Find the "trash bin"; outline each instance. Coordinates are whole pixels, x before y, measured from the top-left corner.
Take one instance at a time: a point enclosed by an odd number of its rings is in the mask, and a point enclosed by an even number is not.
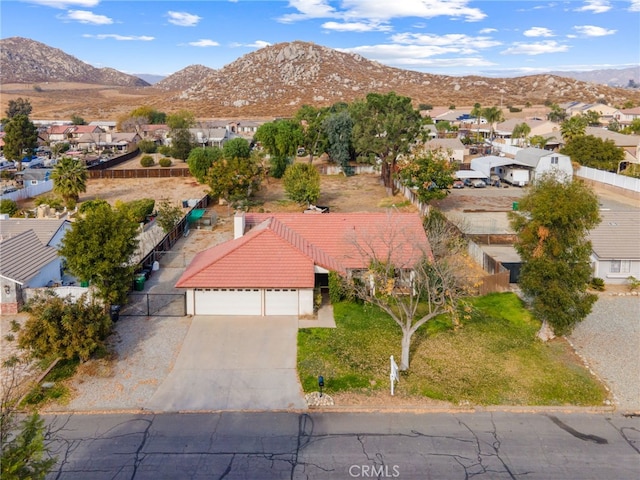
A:
[[[84,280],[80,282],[80,287],[84,287],[85,288],[89,287],[89,281]]]
[[[137,291],[143,291],[144,289],[145,280],[145,276],[144,274],[140,274],[136,276],[134,280],[134,290]]]
[[[120,305],[111,305],[110,310],[110,317],[113,322],[118,322],[119,318]]]
[[[517,202],[513,202],[512,205],[512,210],[514,211],[518,211],[519,209],[519,203]]]

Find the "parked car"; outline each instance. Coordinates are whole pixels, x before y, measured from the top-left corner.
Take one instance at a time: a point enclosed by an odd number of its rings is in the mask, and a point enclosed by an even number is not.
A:
[[[453,187],[455,189],[461,189],[465,187],[465,185],[463,181],[461,180],[456,180],[455,182],[454,180]]]
[[[472,187],[473,186],[473,182],[472,179],[468,179],[468,178],[463,181],[464,185],[468,187]]]
[[[486,187],[486,183],[482,180],[476,179],[477,180],[473,180],[472,184],[474,188],[484,188]]]

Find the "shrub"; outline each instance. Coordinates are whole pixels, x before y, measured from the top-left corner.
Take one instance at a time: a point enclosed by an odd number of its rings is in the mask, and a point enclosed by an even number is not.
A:
[[[329,298],[332,304],[337,303],[345,299],[346,295],[346,288],[345,281],[341,275],[334,271],[330,271],[328,275]]]
[[[159,165],[162,167],[170,167],[172,164],[172,162],[170,158],[164,157],[159,160]]]
[[[35,201],[35,205],[38,206],[43,205],[47,205],[51,208],[55,210],[62,210],[64,207],[62,199],[56,196],[50,195],[44,195],[36,198]]]
[[[101,205],[108,204],[107,200],[102,199],[98,198],[86,201],[81,204],[79,208],[79,212],[81,213],[85,213],[96,208],[97,207]]]
[[[141,152],[144,153],[155,153],[157,150],[157,145],[154,141],[150,140],[141,140],[137,145]]]
[[[629,276],[628,278],[627,276],[628,287],[630,291],[634,291],[640,288],[640,280],[639,280],[633,276]]]
[[[12,216],[16,214],[18,210],[18,206],[16,202],[10,199],[4,199],[0,200],[0,213],[3,214],[7,214],[10,216]]]
[[[605,286],[604,281],[602,278],[595,277],[591,279],[590,283],[590,287],[595,290],[599,291],[603,291],[605,290]]]
[[[145,222],[146,218],[152,214],[154,210],[155,203],[155,199],[146,198],[135,200],[120,205],[120,207],[129,211],[132,217],[136,222],[140,223]]]
[[[509,107],[509,111],[513,113],[521,112],[522,110],[521,108],[513,107]]]
[[[156,163],[155,162],[152,156],[148,155],[144,155],[141,159],[140,162],[141,166],[145,167],[150,167],[154,165]]]

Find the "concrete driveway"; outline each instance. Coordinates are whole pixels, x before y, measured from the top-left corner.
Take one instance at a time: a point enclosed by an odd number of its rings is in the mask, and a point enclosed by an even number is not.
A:
[[[302,409],[307,407],[296,371],[298,317],[240,317],[194,316],[190,327],[172,370],[157,390],[145,408],[155,411],[244,410],[271,410]]]

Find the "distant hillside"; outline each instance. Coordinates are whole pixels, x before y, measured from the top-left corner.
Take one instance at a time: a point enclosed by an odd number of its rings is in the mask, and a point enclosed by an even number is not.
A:
[[[552,75],[538,75],[514,78],[491,78],[475,76],[456,77],[416,72],[389,67],[355,54],[347,53],[310,43],[296,41],[269,46],[243,56],[219,70],[202,70],[193,76],[189,71],[189,82],[174,83],[181,91],[162,103],[167,107],[189,108],[197,115],[206,116],[244,115],[265,116],[289,115],[305,104],[322,106],[340,102],[350,102],[371,92],[387,93],[391,91],[411,97],[415,102],[436,105],[472,105],[477,102],[483,105],[505,105],[542,104],[547,101],[558,102],[577,100],[587,102],[603,100],[610,104],[623,103],[631,97],[640,102],[640,92],[614,88]]]
[[[587,71],[576,71],[554,72],[550,72],[550,74],[568,77],[582,81],[618,87],[628,87],[630,79],[636,84],[640,84],[640,64],[639,66],[622,69],[606,69]]]
[[[210,68],[202,65],[191,65],[165,78],[153,86],[156,88],[167,90],[184,90],[199,82],[205,78],[216,73],[216,70]]]
[[[74,82],[121,86],[148,86],[149,83],[137,77],[131,76],[110,68],[95,68],[60,50],[30,39],[19,37],[13,37],[0,40],[0,83],[11,83],[66,82]]]

